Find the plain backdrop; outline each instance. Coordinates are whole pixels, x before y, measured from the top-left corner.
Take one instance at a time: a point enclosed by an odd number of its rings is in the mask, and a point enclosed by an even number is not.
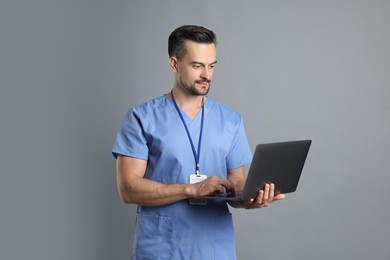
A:
[[[122,204],[116,189],[115,163],[111,150],[116,132],[128,108],[168,92],[172,87],[172,75],[168,67],[167,38],[171,31],[182,24],[199,24],[214,30],[218,37],[218,64],[210,93],[211,97],[230,106],[242,114],[252,150],[258,143],[311,138],[313,142],[297,191],[271,207],[259,210],[233,210],[237,241],[238,259],[287,260],[369,259],[390,260],[390,209],[388,196],[390,160],[390,1],[371,0],[287,1],[237,1],[225,0],[207,1],[43,0],[19,1],[3,0],[0,4],[0,168],[0,258],[6,260],[34,259],[39,260],[84,260],[129,259],[134,232],[135,206]]]

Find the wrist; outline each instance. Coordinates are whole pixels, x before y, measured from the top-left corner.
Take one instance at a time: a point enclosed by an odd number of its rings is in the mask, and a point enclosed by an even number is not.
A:
[[[196,196],[196,190],[194,186],[195,185],[188,184],[185,186],[184,193],[185,191],[185,196],[188,198],[195,198]]]

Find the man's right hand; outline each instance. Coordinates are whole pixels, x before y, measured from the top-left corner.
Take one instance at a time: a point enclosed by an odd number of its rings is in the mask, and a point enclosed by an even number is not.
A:
[[[233,184],[230,180],[217,177],[218,176],[211,176],[205,180],[194,184],[190,184],[191,190],[190,188],[189,194],[190,192],[190,197],[195,198],[199,198],[210,195],[219,194],[226,192],[234,194],[235,192],[235,188]]]

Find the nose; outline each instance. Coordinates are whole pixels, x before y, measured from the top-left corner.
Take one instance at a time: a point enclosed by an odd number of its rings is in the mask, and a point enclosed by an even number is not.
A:
[[[208,68],[206,67],[204,68],[203,69],[201,75],[201,77],[202,79],[211,80],[212,75],[212,71]]]

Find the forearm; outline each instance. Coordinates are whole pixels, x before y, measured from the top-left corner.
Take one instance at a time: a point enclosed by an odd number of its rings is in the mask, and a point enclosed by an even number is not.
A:
[[[190,184],[164,184],[146,179],[142,178],[132,178],[131,180],[123,181],[124,180],[118,182],[119,191],[124,202],[135,204],[140,204],[146,206],[160,206],[176,202],[184,199],[193,198],[200,198],[212,194],[224,193],[224,189],[231,190],[235,188],[230,181],[214,176],[212,176],[201,182]]]
[[[236,192],[240,193],[243,191],[246,179],[244,172],[244,167],[241,167],[236,169],[228,171],[228,178],[234,185]],[[231,207],[238,208],[245,208],[247,204],[241,201],[228,201],[228,203]]]
[[[122,156],[119,156],[117,160],[117,183],[119,192],[122,199],[125,203],[138,204],[148,206],[160,206],[172,203],[189,198],[199,198],[211,194],[223,193],[224,187],[229,190],[235,189],[233,185],[229,180],[219,178],[215,176],[210,177],[203,181],[192,184],[164,184],[144,178],[147,163],[145,160]]]
[[[194,191],[192,186],[188,184],[164,184],[160,183],[150,180],[142,178],[143,179],[132,180],[131,183],[122,183],[119,187],[120,194],[122,199],[125,203],[134,204],[138,204],[146,206],[160,206],[172,203],[192,197],[193,197]]]

